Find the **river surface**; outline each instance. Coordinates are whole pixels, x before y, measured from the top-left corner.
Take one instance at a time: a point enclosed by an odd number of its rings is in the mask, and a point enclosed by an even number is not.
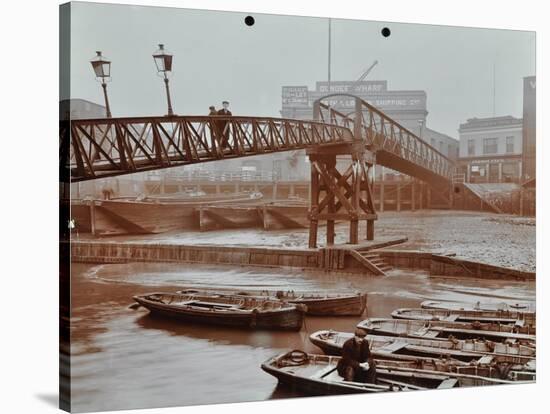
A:
[[[78,412],[192,405],[198,404],[252,401],[293,396],[289,391],[277,386],[276,379],[260,370],[260,364],[273,355],[291,349],[303,349],[310,352],[320,352],[308,340],[308,334],[321,329],[352,331],[358,322],[365,317],[389,317],[392,310],[401,307],[416,307],[424,300],[447,300],[495,302],[535,302],[535,282],[488,281],[430,276],[423,271],[394,270],[386,277],[316,272],[301,272],[280,269],[172,264],[136,263],[99,265],[72,264],[72,392],[73,410]],[[301,332],[252,332],[188,324],[150,316],[145,309],[128,309],[134,294],[156,291],[171,291],[190,285],[210,287],[311,290],[359,290],[368,292],[367,314],[363,318],[351,317],[328,318],[308,317]]]

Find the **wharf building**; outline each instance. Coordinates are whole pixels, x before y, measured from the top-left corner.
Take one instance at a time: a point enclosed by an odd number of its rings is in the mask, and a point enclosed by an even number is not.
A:
[[[460,143],[459,154],[459,169],[465,176],[466,182],[477,183],[488,183],[519,182],[522,175],[523,129],[523,119],[511,116],[501,116],[485,118],[472,118],[461,124],[459,128]]]

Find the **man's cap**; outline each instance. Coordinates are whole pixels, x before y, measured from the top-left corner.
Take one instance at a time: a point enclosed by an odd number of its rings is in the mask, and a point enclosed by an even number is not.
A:
[[[362,338],[366,337],[367,333],[364,329],[360,328],[357,328],[355,331],[355,336],[362,337]]]
[[[221,102],[223,103],[221,104],[229,104],[229,102],[225,100]]]
[[[214,108],[215,110],[215,106],[210,106],[209,109],[213,110]]]

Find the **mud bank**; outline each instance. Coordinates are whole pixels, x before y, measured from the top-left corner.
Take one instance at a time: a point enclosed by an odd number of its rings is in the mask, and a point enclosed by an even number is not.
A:
[[[400,250],[413,250],[439,254],[455,254],[457,258],[534,273],[536,266],[536,230],[535,219],[489,213],[441,210],[422,210],[418,211],[386,212],[380,213],[375,225],[375,239],[406,236],[409,242],[399,246]],[[93,240],[105,242],[130,242],[160,244],[178,244],[239,246],[276,247],[292,249],[308,247],[308,229],[289,231],[282,230],[268,231],[256,229],[239,229],[239,231],[181,232],[142,236],[126,236],[95,238],[74,235],[73,240]],[[336,244],[347,243],[348,231],[347,225],[337,224]],[[325,239],[325,227],[319,227],[320,247]],[[359,230],[361,235],[367,234],[363,223]]]

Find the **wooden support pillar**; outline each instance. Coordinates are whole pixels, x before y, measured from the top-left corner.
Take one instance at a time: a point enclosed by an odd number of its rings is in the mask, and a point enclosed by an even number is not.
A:
[[[397,197],[396,204],[396,209],[399,213],[401,210],[401,184],[399,183],[397,184],[396,193],[396,199]]]
[[[353,143],[345,143],[338,147],[324,148],[311,148],[307,150],[311,165],[310,198],[309,221],[310,219],[309,247],[314,249],[317,245],[317,239],[319,222],[327,221],[327,246],[333,245],[335,241],[335,220],[344,220],[349,222],[349,244],[359,244],[359,220],[367,220],[367,237],[371,239],[374,237],[374,222],[377,218],[371,188],[369,184],[367,165],[371,165],[372,159],[371,153],[365,149],[363,142],[358,141]],[[344,155],[346,160],[352,161],[344,171],[338,171],[336,160],[337,155]]]
[[[411,184],[411,210],[414,211],[416,206],[415,207],[416,186],[416,182],[414,179]]]
[[[419,205],[419,209],[422,210],[423,208],[424,193],[425,187],[424,183],[420,183],[420,192]]]
[[[519,215],[522,216],[524,215],[524,211],[525,191],[523,187],[520,190],[519,210]]]
[[[384,183],[382,180],[380,183],[379,206],[379,211],[382,212],[384,211]]]
[[[369,240],[374,240],[374,220],[367,220],[366,223],[366,239]]]
[[[220,184],[216,184],[216,187],[215,188],[216,194],[220,194],[221,193],[220,188]]]
[[[269,229],[269,225],[268,214],[267,205],[264,203],[262,207],[262,212],[263,228],[264,230],[268,230]]]
[[[273,183],[272,192],[272,200],[277,200],[277,193],[278,187],[277,182],[275,182]]]
[[[91,231],[92,235],[96,236],[96,217],[95,204],[95,200],[91,200],[90,209],[90,223]]]
[[[309,242],[309,248],[316,248],[317,246],[318,220],[317,215],[318,215],[319,191],[319,177],[318,173],[312,164],[311,168],[310,205],[310,209],[309,213],[310,217]]]
[[[361,192],[360,188],[361,180],[361,172],[359,162],[354,158],[352,166],[352,187],[351,204],[357,213],[359,210],[359,199]],[[349,244],[358,244],[359,240],[359,223],[358,216],[356,216],[351,218],[350,223],[350,233]]]
[[[335,235],[335,219],[327,219],[327,230],[326,228],[327,246],[334,245]],[[328,212],[329,216],[335,214],[335,198],[334,194],[327,194],[328,198]],[[326,166],[329,171],[336,167],[336,158],[334,155],[330,161],[326,162]]]
[[[427,208],[430,209],[431,207],[431,189],[428,185],[427,187]]]

